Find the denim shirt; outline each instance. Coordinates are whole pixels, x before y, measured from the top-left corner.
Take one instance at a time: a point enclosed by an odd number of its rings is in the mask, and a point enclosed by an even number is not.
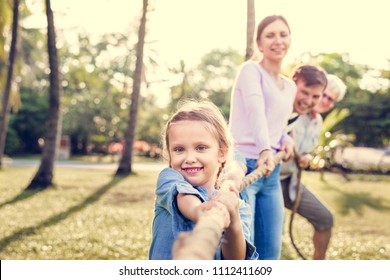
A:
[[[152,228],[152,241],[149,254],[149,259],[154,260],[172,260],[172,246],[181,231],[191,231],[196,224],[182,215],[179,211],[176,198],[179,193],[184,194],[189,194],[194,195],[204,202],[210,200],[205,189],[189,184],[180,173],[173,169],[169,168],[165,168],[159,175],[157,183],[154,218]],[[245,238],[249,241],[250,228],[252,214],[248,204],[241,200],[239,210]],[[258,259],[258,254],[254,246],[247,241],[246,259]],[[221,241],[215,255],[215,260],[222,259]]]

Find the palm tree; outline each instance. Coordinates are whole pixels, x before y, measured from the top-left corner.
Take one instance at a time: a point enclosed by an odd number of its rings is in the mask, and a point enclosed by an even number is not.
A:
[[[61,122],[60,101],[61,91],[59,71],[59,60],[56,45],[56,40],[53,14],[50,0],[46,0],[46,12],[48,27],[48,38],[47,42],[49,59],[50,73],[49,104],[49,108],[47,122],[47,131],[44,138],[44,144],[40,166],[35,176],[27,188],[29,190],[40,189],[44,189],[52,185],[54,164],[59,136],[60,131],[61,133]]]
[[[143,55],[145,38],[146,30],[146,19],[148,4],[148,0],[143,0],[143,8],[141,20],[138,35],[138,41],[136,51],[136,64],[134,73],[132,93],[131,104],[129,115],[129,122],[128,127],[125,133],[125,143],[122,155],[116,174],[122,176],[128,175],[132,173],[132,165],[133,145],[135,138],[136,127],[137,123],[139,100],[141,86],[141,82],[143,70]]]
[[[254,0],[247,0],[247,30],[246,51],[245,60],[246,60],[250,59],[253,53],[254,41],[253,42],[254,38],[255,18],[255,7]]]
[[[18,33],[19,9],[19,0],[14,0],[13,11],[12,37],[9,55],[9,61],[7,77],[5,85],[5,88],[2,99],[2,105],[0,117],[0,168],[2,165],[2,161],[4,153],[6,136],[7,134],[9,117],[10,109],[9,102],[13,77],[15,59],[17,50],[16,49]]]

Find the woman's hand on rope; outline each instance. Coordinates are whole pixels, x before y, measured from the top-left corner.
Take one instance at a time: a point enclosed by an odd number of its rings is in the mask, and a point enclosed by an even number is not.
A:
[[[294,154],[294,143],[292,143],[285,141],[287,142],[283,142],[283,144],[281,146],[280,151],[285,151],[286,155],[284,156],[283,161],[288,161]]]
[[[264,176],[266,177],[270,175],[273,171],[275,167],[274,158],[273,154],[271,150],[263,150],[260,154],[258,161],[257,159],[256,167],[258,168],[262,166],[263,164],[265,167],[265,171]]]

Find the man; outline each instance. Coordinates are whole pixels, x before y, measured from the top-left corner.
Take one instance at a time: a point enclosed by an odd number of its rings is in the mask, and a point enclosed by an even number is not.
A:
[[[296,72],[293,78],[297,85],[297,96],[294,105],[294,111],[301,115],[289,126],[291,127],[296,149],[299,155],[298,162],[299,168],[305,168],[310,164],[312,150],[317,146],[322,124],[322,118],[320,114],[331,110],[336,102],[341,100],[344,96],[346,91],[346,86],[339,78],[333,75],[327,75],[327,84],[322,96],[319,100],[312,98],[312,108],[300,106],[298,100],[302,92],[307,91],[306,87],[311,87],[305,81],[305,76]],[[304,217],[313,225],[314,229],[313,241],[314,245],[314,254],[313,259],[325,259],[327,249],[331,236],[331,229],[333,225],[333,216],[329,209],[305,186],[301,184],[301,197],[299,205],[297,209],[297,213]],[[285,208],[292,209],[296,197],[298,168],[293,159],[282,164],[281,173],[281,181],[283,192]],[[312,89],[312,94],[317,91]]]
[[[293,113],[289,120],[288,125],[287,131],[291,132],[296,123],[295,123],[300,115],[303,115],[311,111],[320,101],[324,90],[327,84],[327,80],[325,71],[320,68],[316,66],[310,65],[303,65],[296,69],[294,74],[293,79],[297,87],[297,91],[293,106]]]

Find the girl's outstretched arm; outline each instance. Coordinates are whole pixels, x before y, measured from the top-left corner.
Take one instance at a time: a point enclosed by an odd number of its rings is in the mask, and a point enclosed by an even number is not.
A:
[[[238,192],[236,187],[232,183],[228,189],[223,187],[218,192],[214,199],[219,202],[226,206],[230,216],[230,223],[226,230],[224,235],[224,239],[222,243],[222,254],[225,259],[229,259],[244,260],[246,255],[246,243],[241,221],[239,213],[239,205]]]
[[[203,202],[197,197],[195,195],[185,194],[178,194],[177,199],[178,208],[183,216],[192,221],[196,223],[201,215],[206,211],[211,209],[215,207],[223,211],[225,215],[224,216],[224,228],[228,227],[230,223],[230,216],[226,207],[220,202],[214,200]]]

